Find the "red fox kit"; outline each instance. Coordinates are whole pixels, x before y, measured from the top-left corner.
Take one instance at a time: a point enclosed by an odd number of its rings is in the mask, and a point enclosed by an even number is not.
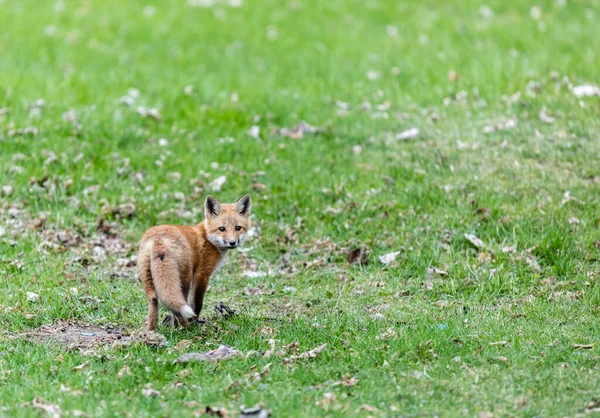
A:
[[[223,262],[228,250],[238,247],[244,240],[249,228],[249,220],[252,204],[250,196],[246,195],[233,204],[222,204],[210,195],[206,198],[204,206],[205,218],[203,222],[194,226],[161,225],[150,228],[142,237],[139,248],[137,265],[148,303],[148,331],[155,331],[158,318],[159,301],[171,310],[181,324],[187,324],[189,320],[198,316],[202,308],[204,296],[211,276]]]

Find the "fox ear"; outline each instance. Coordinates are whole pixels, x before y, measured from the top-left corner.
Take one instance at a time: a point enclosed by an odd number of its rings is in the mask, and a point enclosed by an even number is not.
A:
[[[220,215],[222,210],[221,204],[212,196],[210,195],[206,197],[206,199],[204,205],[205,212],[205,216],[206,218],[211,217],[215,217]]]
[[[248,194],[240,198],[236,203],[236,209],[241,215],[248,216],[250,215],[252,204],[251,198],[249,194]]]

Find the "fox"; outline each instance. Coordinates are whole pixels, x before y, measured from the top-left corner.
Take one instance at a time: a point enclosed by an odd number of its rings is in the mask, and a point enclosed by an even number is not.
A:
[[[159,302],[173,312],[168,318],[185,326],[198,317],[202,309],[205,295],[211,276],[217,271],[224,261],[228,251],[239,247],[244,241],[249,231],[252,202],[250,195],[245,195],[234,203],[222,203],[209,194],[204,201],[204,220],[195,226],[171,225],[153,226],[145,232],[140,241],[137,262],[139,276],[147,298],[148,308],[147,331],[155,331],[159,312]]]

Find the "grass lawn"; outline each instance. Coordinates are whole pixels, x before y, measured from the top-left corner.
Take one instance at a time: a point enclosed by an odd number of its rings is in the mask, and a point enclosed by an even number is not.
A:
[[[578,86],[600,83],[599,1],[518,0],[458,1],[310,0],[131,0],[0,0],[0,416],[191,416],[203,413],[237,418],[242,408],[260,404],[276,417],[353,416],[578,416],[599,411],[599,290],[600,94],[577,98]],[[190,224],[201,221],[204,197],[209,193],[226,202],[252,193],[254,234],[212,280],[202,315],[208,322],[185,329],[158,328],[165,340],[151,341],[142,332],[148,307],[134,265],[137,242],[147,227],[162,223]],[[214,350],[224,344],[243,355],[216,362],[174,363],[181,354]],[[238,311],[230,320],[216,315],[213,308],[221,301]]]

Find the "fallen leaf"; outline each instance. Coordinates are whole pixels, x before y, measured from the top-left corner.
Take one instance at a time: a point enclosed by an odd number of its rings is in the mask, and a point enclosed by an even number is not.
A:
[[[534,6],[530,8],[530,16],[535,20],[540,20],[542,16],[542,12],[541,10],[538,6]]]
[[[506,357],[502,356],[499,356],[494,359],[498,361],[499,361],[507,365],[508,365],[508,359]]]
[[[50,418],[59,418],[63,415],[61,408],[57,405],[45,403],[41,398],[37,397],[33,399],[31,404],[33,407],[42,411],[45,412],[46,416]]]
[[[213,180],[209,185],[209,188],[214,191],[218,192],[220,191],[227,180],[227,177],[224,175],[222,175]]]
[[[578,218],[574,217],[570,217],[568,220],[569,224],[574,225],[578,225],[580,224],[580,220]]]
[[[499,345],[503,346],[508,344],[508,342],[504,340],[500,341],[494,342],[490,342],[489,345],[491,346],[495,346]]]
[[[593,344],[573,344],[573,348],[576,349],[593,349],[596,343],[591,343]]]
[[[350,374],[347,374],[343,376],[341,380],[333,383],[334,387],[336,385],[342,385],[346,387],[351,387],[356,385],[359,381],[360,380],[356,378],[351,376]]]
[[[600,96],[600,88],[594,85],[586,84],[585,85],[581,85],[579,86],[573,87],[572,91],[575,96],[579,98],[581,98],[591,96]]]
[[[266,189],[266,185],[262,184],[263,183],[255,182],[257,183],[253,183],[251,187],[252,187],[253,190],[258,191],[265,191]]]
[[[403,141],[411,139],[413,139],[419,136],[420,132],[420,130],[416,128],[410,128],[396,135],[396,140]]]
[[[563,200],[561,202],[561,206],[563,206],[567,203],[572,201],[578,203],[582,205],[585,205],[585,202],[581,201],[581,200],[571,196],[570,191],[565,191],[563,196]]]
[[[192,344],[192,340],[180,340],[176,346],[175,345],[175,350],[178,351],[179,351],[183,350],[187,348]]]
[[[149,385],[147,387],[142,389],[142,395],[146,397],[155,397],[161,394],[160,393],[160,392],[154,389]]]
[[[512,246],[508,246],[502,247],[501,251],[504,253],[508,253],[512,254],[516,253],[517,247],[518,246],[514,245]]]
[[[124,377],[126,375],[132,375],[130,368],[127,366],[123,366],[119,372],[117,373],[117,377],[120,379]]]
[[[324,392],[323,399],[321,400],[316,402],[316,405],[322,407],[325,411],[329,411],[332,402],[336,402],[337,399],[335,394],[334,394],[330,392],[326,392],[325,394]]]
[[[516,117],[513,117],[509,119],[509,120],[484,127],[483,132],[484,133],[493,133],[495,132],[509,130],[515,128],[517,125],[517,121]]]
[[[269,410],[264,409],[259,405],[256,406],[251,408],[246,408],[241,410],[240,418],[267,418],[271,416],[271,411]]]
[[[383,255],[379,257],[380,262],[386,265],[387,265],[393,262],[397,257],[400,253],[400,251],[395,251],[397,252],[391,252]]]
[[[372,81],[378,80],[381,76],[381,74],[379,71],[371,70],[366,73],[367,78]]]
[[[217,349],[207,352],[199,352],[187,353],[182,355],[174,361],[177,363],[186,363],[192,361],[213,361],[228,360],[237,357],[243,357],[242,353],[238,350],[232,348],[225,345],[220,345]]]
[[[85,362],[77,366],[72,369],[74,371],[81,371],[81,370],[89,365],[89,363],[90,362],[86,361]]]
[[[243,271],[243,276],[250,278],[259,278],[266,277],[268,274],[266,272],[250,271]]]
[[[473,234],[464,234],[464,236],[471,244],[477,248],[483,248],[485,245],[483,241],[475,235]]]
[[[151,118],[157,120],[163,119],[160,113],[160,111],[156,108],[148,108],[148,109],[142,106],[136,108],[136,111],[140,116],[145,117]]]
[[[305,134],[313,134],[322,131],[323,129],[312,126],[304,121],[301,121],[297,126],[291,129],[287,128],[283,128],[279,130],[279,135],[287,137],[293,139],[299,139],[303,138]]]
[[[600,412],[600,400],[596,399],[594,399],[586,405],[586,411],[589,412]]]
[[[301,353],[297,355],[293,355],[285,359],[284,360],[285,363],[289,363],[294,360],[301,359],[315,358],[325,350],[327,346],[327,343],[326,343],[306,352]]]
[[[544,107],[543,107],[539,114],[539,117],[542,122],[546,123],[551,124],[555,122],[555,118],[548,115],[547,113],[547,109]]]
[[[448,274],[448,272],[444,270],[440,269],[436,267],[429,267],[427,271],[430,276],[434,276],[436,275],[443,276],[447,276]]]
[[[378,412],[379,410],[379,409],[371,405],[366,404],[362,404],[356,410],[357,413],[362,411],[373,412]]]
[[[260,127],[255,125],[254,124],[247,132],[247,134],[253,138],[258,139],[260,139]]]
[[[349,251],[348,256],[348,262],[351,264],[357,264],[364,265],[368,264],[368,249],[365,247],[358,247]]]
[[[201,410],[193,412],[195,416],[199,416],[205,414],[210,416],[214,416],[222,418],[228,418],[228,412],[223,408],[218,408],[207,406],[203,411]]]
[[[40,296],[37,294],[33,292],[27,292],[27,300],[30,302],[34,302],[34,303],[39,301],[40,300]]]

